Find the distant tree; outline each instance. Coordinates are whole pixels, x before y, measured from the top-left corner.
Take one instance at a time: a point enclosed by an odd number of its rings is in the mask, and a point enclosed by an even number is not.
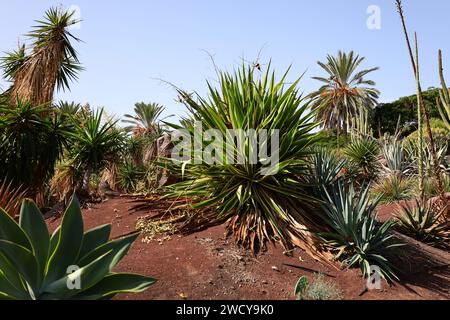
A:
[[[402,97],[395,101],[388,103],[379,104],[372,112],[372,120],[373,130],[376,135],[387,133],[394,134],[399,120],[400,118],[400,127],[403,131],[403,135],[406,135],[417,129],[417,95],[410,95],[412,96]],[[440,118],[439,112],[436,104],[436,100],[439,96],[439,90],[435,88],[429,88],[428,90],[423,92],[423,96],[425,103],[429,109],[431,118]]]
[[[327,55],[327,63],[318,62],[319,66],[327,73],[327,77],[316,77],[312,78],[324,82],[323,86],[309,96],[312,100],[312,108],[318,110],[316,120],[322,122],[324,128],[330,130],[336,130],[338,139],[342,131],[345,137],[353,118],[357,116],[364,109],[368,110],[375,106],[379,93],[374,87],[375,81],[365,79],[366,75],[378,69],[378,68],[367,69],[358,71],[357,69],[365,58],[357,55],[352,51],[348,53],[339,52],[337,56]]]

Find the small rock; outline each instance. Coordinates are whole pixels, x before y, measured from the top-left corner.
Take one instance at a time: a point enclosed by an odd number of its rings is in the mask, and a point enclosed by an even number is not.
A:
[[[274,266],[272,266],[272,270],[279,272],[280,270],[279,271],[278,267]]]

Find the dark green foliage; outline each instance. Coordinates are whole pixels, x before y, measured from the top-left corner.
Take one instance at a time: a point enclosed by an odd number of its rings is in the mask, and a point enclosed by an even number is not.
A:
[[[383,135],[385,133],[395,134],[396,128],[400,116],[400,128],[402,128],[402,136],[406,136],[416,130],[417,130],[417,95],[412,95],[407,97],[403,97],[390,103],[384,103],[380,104],[374,109],[372,117],[373,117],[372,126],[374,133]],[[423,95],[425,103],[429,109],[431,118],[441,118],[437,106],[436,101],[439,97],[439,89],[431,88],[427,91],[423,91]]]
[[[68,140],[69,127],[58,114],[45,113],[46,108],[32,106],[31,104],[18,101],[17,105],[13,108],[6,106],[0,107],[0,176],[9,178],[16,186],[22,185],[28,188],[32,194],[41,191],[45,184],[53,174],[56,161],[61,157],[65,146],[67,146]]]

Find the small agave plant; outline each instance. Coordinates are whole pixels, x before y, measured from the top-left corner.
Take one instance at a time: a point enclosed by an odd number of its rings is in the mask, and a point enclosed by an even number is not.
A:
[[[0,299],[26,300],[31,299],[81,299],[85,300],[104,299],[109,299],[120,293],[135,293],[144,291],[156,281],[152,278],[135,274],[111,272],[112,270],[125,255],[136,238],[137,234],[115,240],[109,241],[111,225],[105,225],[90,230],[84,233],[83,221],[78,201],[74,196],[65,213],[59,228],[50,236],[47,226],[41,213],[35,203],[30,200],[24,200],[21,208],[19,224],[13,218],[0,208]]]

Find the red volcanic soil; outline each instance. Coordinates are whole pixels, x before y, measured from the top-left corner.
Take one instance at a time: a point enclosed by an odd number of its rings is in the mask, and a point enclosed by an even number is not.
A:
[[[254,257],[236,246],[231,239],[225,238],[225,226],[217,226],[186,236],[174,235],[170,237],[145,243],[140,236],[115,271],[140,273],[158,279],[157,283],[141,294],[120,295],[118,299],[281,299],[295,299],[293,291],[299,277],[305,275],[311,280],[316,272],[323,273],[341,289],[344,299],[391,299],[450,299],[450,275],[448,253],[437,252],[441,259],[447,259],[447,265],[441,263],[438,267],[421,268],[422,262],[408,264],[409,271],[400,282],[390,287],[384,282],[381,290],[371,290],[364,293],[365,283],[358,269],[348,270],[338,270],[315,261],[300,249],[295,249],[290,257],[283,254],[281,246],[271,247],[261,255]],[[95,205],[83,211],[85,230],[103,224],[112,224],[112,237],[116,238],[134,231],[138,217],[156,214],[164,210],[157,201],[146,210],[134,211],[130,209],[135,205],[130,198],[115,198]],[[51,218],[46,221],[52,231],[56,228],[62,218]]]

